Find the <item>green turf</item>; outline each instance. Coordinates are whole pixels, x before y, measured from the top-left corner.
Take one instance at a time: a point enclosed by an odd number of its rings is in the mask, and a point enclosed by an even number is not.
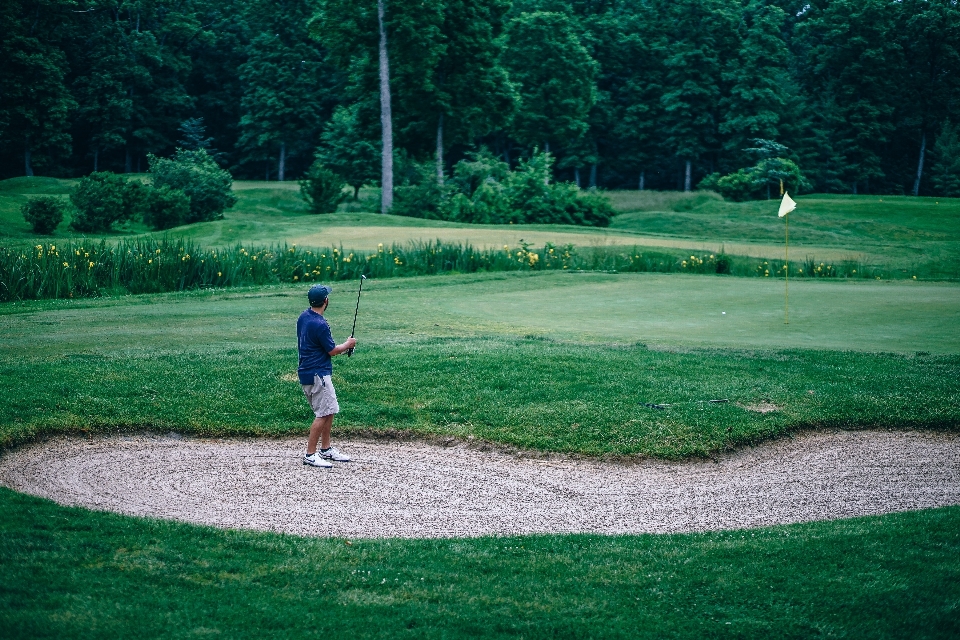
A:
[[[851,637],[860,638],[948,638],[960,635],[960,507],[841,521],[691,535],[494,537],[453,540],[371,540],[307,539],[263,533],[228,531],[59,507],[50,502],[0,489],[0,636],[7,638],[224,637],[284,637],[766,638]]]
[[[419,240],[467,241],[479,247],[517,246],[521,239],[540,247],[547,242],[585,246],[618,245],[673,248],[713,252],[723,249],[729,254],[777,259],[782,255],[783,221],[776,217],[776,203],[765,201],[742,203],[723,202],[716,194],[700,193],[615,191],[608,194],[619,213],[609,229],[546,225],[472,225],[377,214],[377,190],[362,189],[360,202],[346,202],[337,214],[318,216],[308,215],[296,182],[235,182],[238,203],[221,220],[178,228],[169,233],[212,246],[225,246],[242,242],[249,245],[292,244],[317,247],[343,244],[344,248],[370,250],[378,245]],[[838,196],[812,195],[798,197],[798,210],[791,215],[791,243],[795,261],[808,257],[827,261],[854,260],[889,271],[935,279],[960,279],[960,200],[883,196]],[[0,182],[0,238],[7,243],[32,243],[36,241],[18,210],[29,194],[66,194],[73,182],[46,178],[19,178]],[[128,223],[110,236],[148,232],[141,223]],[[70,237],[66,219],[53,238]]]
[[[875,261],[879,255],[893,268],[909,270],[932,269],[943,274],[960,274],[960,200],[949,198],[922,198],[903,196],[849,196],[817,194],[797,197],[798,207],[790,216],[790,238],[798,247],[798,258],[804,251],[817,253],[830,248],[843,248],[869,256]],[[776,217],[777,201],[759,201],[740,203],[725,202],[713,193],[684,194],[673,192],[616,192],[609,194],[619,214],[610,228],[671,237],[699,237],[731,242],[748,240],[759,243],[781,242],[784,237],[784,223]]]
[[[369,282],[358,333],[362,345],[353,359],[339,358],[335,372],[342,408],[337,431],[405,429],[427,434],[470,436],[521,447],[595,454],[677,456],[700,455],[816,426],[955,429],[960,422],[960,358],[951,328],[957,315],[955,285],[803,282],[834,288],[834,297],[811,295],[828,314],[824,299],[854,308],[865,318],[879,318],[894,302],[914,314],[901,325],[864,322],[860,333],[836,329],[845,318],[810,323],[789,334],[774,311],[764,321],[738,321],[737,305],[730,306],[729,319],[686,328],[692,338],[678,341],[677,328],[654,310],[632,317],[629,305],[644,306],[652,289],[678,309],[694,305],[711,283],[718,289],[734,283],[746,318],[758,312],[748,284],[765,285],[765,280],[563,273],[536,275],[501,274]],[[208,434],[278,434],[302,432],[308,415],[295,378],[294,319],[305,306],[302,286],[257,290],[142,296],[74,303],[57,301],[8,306],[0,321],[6,339],[0,345],[0,395],[10,400],[0,409],[0,443],[9,444],[47,432],[150,428]],[[345,282],[334,295],[329,317],[340,340],[347,334],[355,299]],[[785,349],[810,338],[832,350]],[[764,415],[749,407],[770,401],[781,409]],[[740,348],[721,350],[702,347],[735,341]],[[913,331],[906,338],[884,338],[906,327]],[[676,405],[664,410],[645,408],[645,403]],[[730,338],[728,320],[743,331]],[[725,398],[731,402],[714,406],[703,401]],[[892,353],[859,352],[851,349],[884,349]],[[572,307],[557,303],[568,295]]]

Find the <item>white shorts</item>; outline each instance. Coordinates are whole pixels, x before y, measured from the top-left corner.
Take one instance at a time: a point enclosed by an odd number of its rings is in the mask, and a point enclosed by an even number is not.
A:
[[[302,385],[304,393],[316,417],[323,417],[339,413],[339,406],[333,384],[330,375],[322,376],[314,375],[314,384],[310,385]]]

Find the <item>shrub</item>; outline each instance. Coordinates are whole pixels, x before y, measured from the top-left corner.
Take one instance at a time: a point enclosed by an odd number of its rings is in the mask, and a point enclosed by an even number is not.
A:
[[[129,183],[121,176],[108,172],[94,172],[80,180],[69,196],[76,211],[70,226],[73,230],[83,232],[101,232],[108,231],[114,223],[131,219],[138,213],[142,200],[142,186],[138,183]]]
[[[508,166],[484,149],[455,165],[452,178],[443,187],[438,184],[433,163],[413,164],[405,168],[406,178],[403,186],[397,188],[393,213],[400,215],[486,224],[525,223],[607,226],[615,213],[606,198],[594,192],[584,192],[571,183],[550,183],[553,157],[546,153],[539,153],[512,172]]]
[[[448,219],[448,213],[443,206],[450,195],[449,190],[439,184],[437,180],[435,164],[431,162],[418,163],[412,162],[401,163],[399,174],[404,175],[403,182],[394,189],[394,202],[391,213],[397,215],[430,219]]]
[[[169,159],[159,158],[151,154],[148,158],[154,187],[164,187],[182,191],[189,199],[189,211],[183,222],[188,223],[213,220],[222,218],[224,210],[233,206],[238,201],[232,192],[232,178],[229,172],[220,168],[205,149],[190,150],[178,149],[173,158]]]
[[[53,197],[40,197],[28,200],[21,208],[21,212],[24,218],[30,225],[34,233],[46,235],[51,235],[64,218],[64,204],[60,199]]]
[[[751,199],[756,196],[759,191],[760,187],[754,175],[747,169],[741,169],[736,172],[720,178],[717,182],[716,189],[724,198],[739,202]]]
[[[164,185],[163,186],[147,189],[142,208],[142,216],[145,223],[155,230],[163,230],[179,226],[190,215],[190,201],[184,192]]]
[[[303,180],[299,181],[301,195],[310,208],[311,213],[317,214],[330,213],[336,211],[338,205],[349,197],[342,192],[345,185],[344,181],[338,174],[323,166],[318,159],[312,164]]]

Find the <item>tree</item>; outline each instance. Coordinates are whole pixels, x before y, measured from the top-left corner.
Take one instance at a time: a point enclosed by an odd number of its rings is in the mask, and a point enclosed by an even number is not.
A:
[[[931,180],[938,195],[950,197],[960,197],[960,128],[948,121],[943,126],[934,146],[934,163],[931,174]]]
[[[442,183],[444,179],[444,147],[458,143],[471,144],[478,139],[506,126],[515,109],[516,97],[506,71],[498,62],[502,52],[502,36],[505,16],[511,4],[505,0],[446,0],[443,5],[442,44],[441,54],[433,71],[436,94],[436,104],[433,116],[436,121],[436,142],[435,153],[438,180]]]
[[[34,176],[34,157],[37,152],[55,153],[68,151],[71,140],[68,130],[68,114],[77,105],[65,83],[67,62],[59,43],[63,18],[68,2],[55,0],[5,0],[0,11],[4,26],[0,33],[0,97],[0,141],[5,149],[15,149],[22,159],[23,175]]]
[[[895,32],[904,53],[902,72],[899,83],[903,96],[896,105],[903,114],[904,123],[919,132],[919,147],[912,192],[915,197],[920,191],[929,134],[937,130],[949,116],[953,96],[957,94],[960,70],[960,9],[954,1],[906,0],[901,3]]]
[[[664,50],[664,89],[661,99],[665,145],[684,165],[683,190],[691,191],[693,162],[709,151],[717,151],[719,147],[719,113],[723,94],[723,60],[732,58],[737,52],[734,26],[738,16],[730,11],[731,7],[720,0],[682,0],[668,3],[661,10],[668,36],[660,43]]]
[[[882,153],[894,129],[895,100],[901,93],[896,72],[903,64],[902,53],[894,33],[897,3],[887,3],[882,0],[833,0],[828,3],[813,5],[806,10],[804,19],[797,27],[797,45],[803,53],[800,72],[801,88],[812,98],[808,106],[818,117],[820,127],[825,127],[822,137],[829,140],[832,148],[843,163],[840,175],[855,194],[861,186],[868,192],[870,180],[883,180]]]
[[[248,149],[260,149],[277,154],[277,178],[282,181],[286,179],[288,157],[310,156],[318,141],[323,122],[332,110],[335,95],[332,89],[333,80],[324,65],[322,51],[308,38],[307,23],[312,13],[312,5],[306,0],[290,0],[279,5],[264,0],[253,4],[251,10],[258,14],[265,31],[251,40],[248,60],[240,67],[239,74],[246,88],[242,100],[243,114],[240,121],[241,131],[240,143]]]
[[[788,51],[781,32],[785,19],[785,12],[779,7],[752,0],[743,10],[741,23],[742,35],[738,56],[729,63],[723,73],[724,82],[730,86],[729,92],[721,101],[723,117],[718,130],[725,136],[724,148],[734,156],[734,165],[742,166],[743,156],[740,152],[750,138],[778,139],[780,131],[780,122],[786,109],[788,88],[790,81],[787,65]]]
[[[562,145],[570,144],[586,133],[588,127],[587,116],[596,99],[595,88],[596,64],[578,38],[569,17],[563,13],[537,12],[521,14],[509,22],[506,32],[507,44],[502,56],[502,62],[517,87],[518,103],[512,126],[513,133],[523,142],[533,147],[541,145],[549,152],[551,142]]]
[[[341,176],[354,190],[354,200],[358,199],[359,190],[366,183],[375,182],[379,176],[377,161],[377,145],[365,135],[358,119],[358,104],[337,107],[330,122],[321,136],[321,144],[317,150],[316,157],[321,164]]]

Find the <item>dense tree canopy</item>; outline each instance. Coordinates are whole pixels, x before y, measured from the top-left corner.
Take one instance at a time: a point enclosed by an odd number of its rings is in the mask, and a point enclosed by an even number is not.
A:
[[[759,159],[749,150],[757,138],[777,144],[813,191],[956,195],[960,184],[957,128],[960,123],[960,4],[951,0],[384,0],[396,152],[414,160],[435,162],[439,181],[452,179],[454,165],[485,147],[513,168],[547,146],[554,159],[553,178],[610,188],[690,189],[709,175],[756,175]],[[199,123],[217,162],[238,178],[297,179],[317,160],[354,187],[378,182],[380,146],[377,0],[7,0],[0,4],[0,178],[35,173],[77,177],[98,171],[145,171],[147,156],[171,157],[183,139],[184,123]]]

